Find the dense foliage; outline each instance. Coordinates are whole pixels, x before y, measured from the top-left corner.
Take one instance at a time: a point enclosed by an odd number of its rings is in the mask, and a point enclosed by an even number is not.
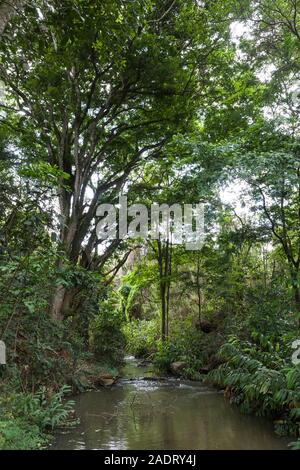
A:
[[[34,0],[0,3],[0,340],[6,344],[7,365],[0,365],[0,449],[34,449],[46,447],[51,430],[71,422],[73,401],[65,401],[64,395],[82,391],[98,383],[102,371],[116,378],[125,353],[150,360],[161,374],[174,373],[174,363],[180,364],[180,375],[193,380],[206,380],[225,390],[225,396],[244,411],[266,416],[275,422],[277,432],[294,436],[293,448],[299,448],[300,418],[300,366],[293,360],[293,345],[300,337],[300,136],[299,132],[300,10],[299,0],[174,0]],[[121,194],[128,196],[128,204],[143,204],[149,209],[152,204],[205,204],[206,239],[200,251],[191,251],[173,239],[173,232],[153,240],[147,230],[147,237],[99,240],[96,231],[100,203],[117,204]]]

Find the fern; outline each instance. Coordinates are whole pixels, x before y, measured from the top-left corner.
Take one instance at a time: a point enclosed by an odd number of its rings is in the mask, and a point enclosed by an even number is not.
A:
[[[300,366],[293,366],[287,367],[283,360],[275,361],[276,353],[256,351],[254,347],[249,347],[249,343],[243,343],[234,337],[228,342],[222,346],[219,355],[222,360],[226,362],[208,374],[207,380],[218,386],[228,388],[231,402],[240,405],[242,410],[246,412],[254,411],[257,415],[275,417],[282,415],[285,419],[277,421],[277,430],[292,435],[300,435]],[[299,442],[292,444],[292,448],[297,448]],[[276,367],[272,366],[276,363]]]

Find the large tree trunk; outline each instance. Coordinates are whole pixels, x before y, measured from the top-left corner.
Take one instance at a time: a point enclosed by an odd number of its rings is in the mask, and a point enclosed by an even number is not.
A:
[[[71,196],[75,197],[74,193],[68,192],[61,188],[61,192],[59,200],[60,208],[60,214],[62,220],[60,234],[60,249],[64,254],[65,258],[76,265],[79,258],[81,245],[80,243],[78,229],[78,221],[76,215],[71,216],[70,214],[72,209],[71,204]],[[59,284],[55,290],[52,298],[51,309],[51,316],[57,320],[63,320],[65,314],[70,308],[72,301],[71,291],[67,290],[65,286]],[[64,266],[64,260],[60,252],[57,261],[57,268],[61,270]]]
[[[63,309],[66,293],[66,288],[62,286],[58,286],[55,291],[53,296],[51,308],[51,314],[52,318],[59,321],[63,320],[64,315],[63,314]]]
[[[0,36],[1,36],[4,30],[6,25],[9,21],[12,16],[16,14],[17,14],[21,7],[24,2],[24,0],[0,0]]]

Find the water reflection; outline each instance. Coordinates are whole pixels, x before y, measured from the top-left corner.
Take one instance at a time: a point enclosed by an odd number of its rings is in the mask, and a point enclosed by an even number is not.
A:
[[[270,423],[254,417],[241,415],[239,411],[229,405],[221,395],[201,385],[193,385],[176,381],[154,381],[135,380],[124,382],[110,389],[103,389],[76,396],[76,412],[81,421],[80,425],[68,433],[58,434],[53,447],[57,449],[105,449],[109,450],[120,449],[184,449],[188,450],[205,449],[285,449],[287,441],[276,436]]]

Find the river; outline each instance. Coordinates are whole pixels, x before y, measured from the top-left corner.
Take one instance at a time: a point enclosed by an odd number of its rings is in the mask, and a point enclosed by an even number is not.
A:
[[[231,449],[236,450],[259,449],[273,450],[278,449],[286,449],[288,441],[275,435],[272,424],[266,420],[242,414],[225,400],[221,393],[203,384],[170,378],[159,380],[152,380],[153,376],[150,367],[139,367],[137,361],[132,357],[128,357],[120,380],[112,387],[83,393],[75,397],[76,414],[80,419],[80,424],[69,430],[56,433],[52,449],[70,449],[137,450],[141,449],[150,450],[198,450]]]

